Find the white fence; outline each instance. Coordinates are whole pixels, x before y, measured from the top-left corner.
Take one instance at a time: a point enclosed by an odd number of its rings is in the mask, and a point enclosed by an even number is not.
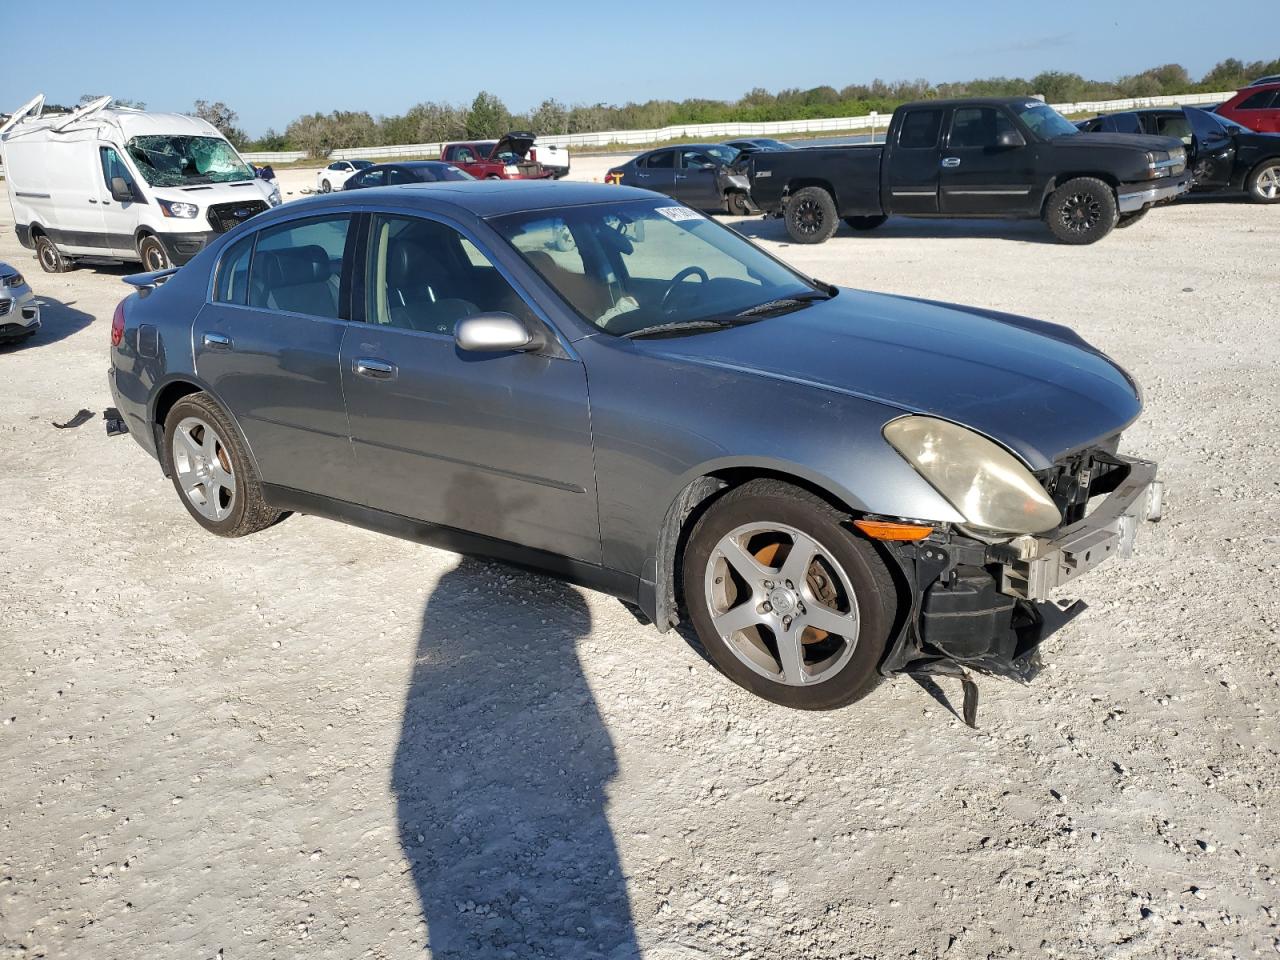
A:
[[[737,137],[830,133],[885,128],[889,115],[868,114],[863,116],[751,123],[688,124],[648,129],[540,136],[537,142],[567,147],[602,146],[610,144],[642,145],[684,138],[715,140]],[[1065,114],[1112,112],[1149,107],[1222,102],[1234,95],[1234,91],[1226,92],[1053,104],[1058,111]],[[440,154],[441,143],[418,144],[338,149],[329,154],[331,159],[380,159],[392,157],[436,157]],[[245,159],[256,162],[289,162],[306,158],[305,152],[280,152],[276,153],[243,153]]]

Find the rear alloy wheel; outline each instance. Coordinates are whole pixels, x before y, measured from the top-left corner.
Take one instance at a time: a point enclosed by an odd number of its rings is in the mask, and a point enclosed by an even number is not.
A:
[[[1117,219],[1116,228],[1121,229],[1128,227],[1142,219],[1148,213],[1150,208],[1149,207],[1133,212],[1120,214]]]
[[[883,215],[872,215],[870,216],[852,216],[844,218],[845,224],[855,231],[867,231],[875,229],[882,225],[887,221],[888,217]]]
[[[1247,181],[1246,188],[1252,200],[1261,203],[1275,203],[1280,202],[1280,160],[1273,159],[1258,166],[1250,175]]]
[[[139,257],[146,271],[153,272],[168,269],[172,263],[164,246],[155,236],[146,235],[139,241],[138,250]]]
[[[842,525],[850,518],[809,492],[776,480],[756,480],[728,492],[699,519],[688,541],[683,564],[684,601],[699,637],[715,664],[733,681],[771,702],[802,709],[835,709],[865,697],[879,683],[878,665],[885,651],[897,606],[897,592],[888,569],[872,545]]]
[[[71,264],[61,253],[53,242],[45,234],[40,234],[36,239],[35,244],[36,254],[43,271],[49,273],[63,273],[70,269]]]
[[[785,207],[784,216],[788,234],[796,243],[815,244],[824,242],[833,235],[839,223],[834,199],[828,191],[820,187],[806,187],[791,195]]]
[[[1107,184],[1095,178],[1081,177],[1069,181],[1054,191],[1047,203],[1044,216],[1047,225],[1056,238],[1063,242],[1076,245],[1090,244],[1098,241],[1111,232],[1117,221],[1117,207],[1115,195]]]
[[[172,482],[188,512],[202,527],[219,536],[240,537],[263,529],[277,521],[282,515],[264,502],[258,479],[230,420],[217,403],[205,393],[195,393],[182,398],[170,410],[165,422],[165,450]]]
[[[324,179],[321,184],[320,192],[326,194],[332,192],[332,186],[329,179]]]
[[[745,216],[749,214],[750,210],[746,195],[737,191],[726,193],[725,200],[727,213],[733,216]]]

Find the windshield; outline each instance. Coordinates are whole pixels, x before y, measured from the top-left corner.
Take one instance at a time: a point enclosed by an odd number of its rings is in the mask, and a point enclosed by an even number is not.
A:
[[[137,136],[128,142],[126,147],[144,179],[152,186],[177,186],[250,180],[254,178],[253,170],[240,159],[226,140],[217,137],[172,135]]]
[[[728,165],[732,164],[737,158],[741,152],[739,149],[726,145],[711,145],[703,147],[696,148],[701,152],[722,163]]]
[[[1035,102],[1015,109],[1022,122],[1035,134],[1046,139],[1079,134],[1081,130],[1047,104]]]
[[[600,204],[521,213],[493,219],[489,222],[581,316],[605,332],[623,337],[649,327],[709,321],[733,322],[742,311],[792,298],[814,297],[817,288],[734,233],[693,210],[668,200],[644,200],[615,204]]]

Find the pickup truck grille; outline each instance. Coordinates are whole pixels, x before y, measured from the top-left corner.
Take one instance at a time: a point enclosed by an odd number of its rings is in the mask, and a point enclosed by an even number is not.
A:
[[[268,210],[268,205],[263,200],[248,200],[241,202],[217,204],[208,207],[207,218],[210,225],[216,232],[223,233],[256,214]]]
[[[1114,491],[1128,473],[1128,466],[1115,455],[1119,439],[1118,434],[1096,446],[1060,459],[1049,469],[1038,471],[1035,475],[1062,513],[1064,525],[1074,523],[1085,516],[1090,499]]]

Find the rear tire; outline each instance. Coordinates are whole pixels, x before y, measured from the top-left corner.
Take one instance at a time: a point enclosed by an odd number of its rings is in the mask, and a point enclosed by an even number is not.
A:
[[[845,224],[855,231],[867,231],[875,229],[882,225],[887,221],[888,217],[884,215],[873,215],[871,216],[852,216],[843,218]]]
[[[1051,232],[1059,241],[1074,245],[1084,245],[1096,242],[1111,232],[1117,222],[1117,204],[1115,195],[1108,184],[1095,178],[1079,177],[1066,182],[1051,194],[1045,209],[1044,219]]]
[[[63,273],[71,269],[71,263],[61,253],[49,237],[41,233],[36,239],[35,244],[36,255],[43,271],[47,273]]]
[[[138,244],[138,254],[146,272],[153,272],[167,269],[173,265],[167,251],[162,243],[154,235],[143,235]]]
[[[320,192],[324,194],[330,193],[332,190],[332,186],[329,180],[325,178],[321,184]]]
[[[1116,228],[1119,229],[1126,228],[1139,221],[1148,213],[1150,208],[1145,208],[1131,213],[1121,214],[1117,217]]]
[[[749,214],[749,205],[745,194],[737,191],[726,193],[725,199],[727,214],[734,216],[745,216]]]
[[[816,244],[824,242],[834,234],[839,224],[835,202],[831,194],[823,188],[814,186],[803,188],[788,199],[784,213],[788,234],[795,243]]]
[[[165,421],[163,457],[181,501],[196,522],[210,532],[223,537],[240,537],[262,530],[278,521],[283,514],[266,503],[252,463],[229,416],[207,393],[199,392],[182,397],[173,405]]]
[[[817,496],[780,480],[764,479],[747,482],[725,494],[706,511],[694,527],[684,554],[682,573],[684,603],[704,648],[721,671],[737,684],[767,700],[796,709],[827,710],[848,705],[868,695],[882,679],[877,668],[885,652],[895,621],[899,599],[890,571],[872,544],[844,526],[850,517]],[[794,568],[789,567],[796,547],[803,549]]]
[[[1254,202],[1267,204],[1280,203],[1280,161],[1273,158],[1258,165],[1250,174],[1246,182],[1246,189],[1250,197]]]

